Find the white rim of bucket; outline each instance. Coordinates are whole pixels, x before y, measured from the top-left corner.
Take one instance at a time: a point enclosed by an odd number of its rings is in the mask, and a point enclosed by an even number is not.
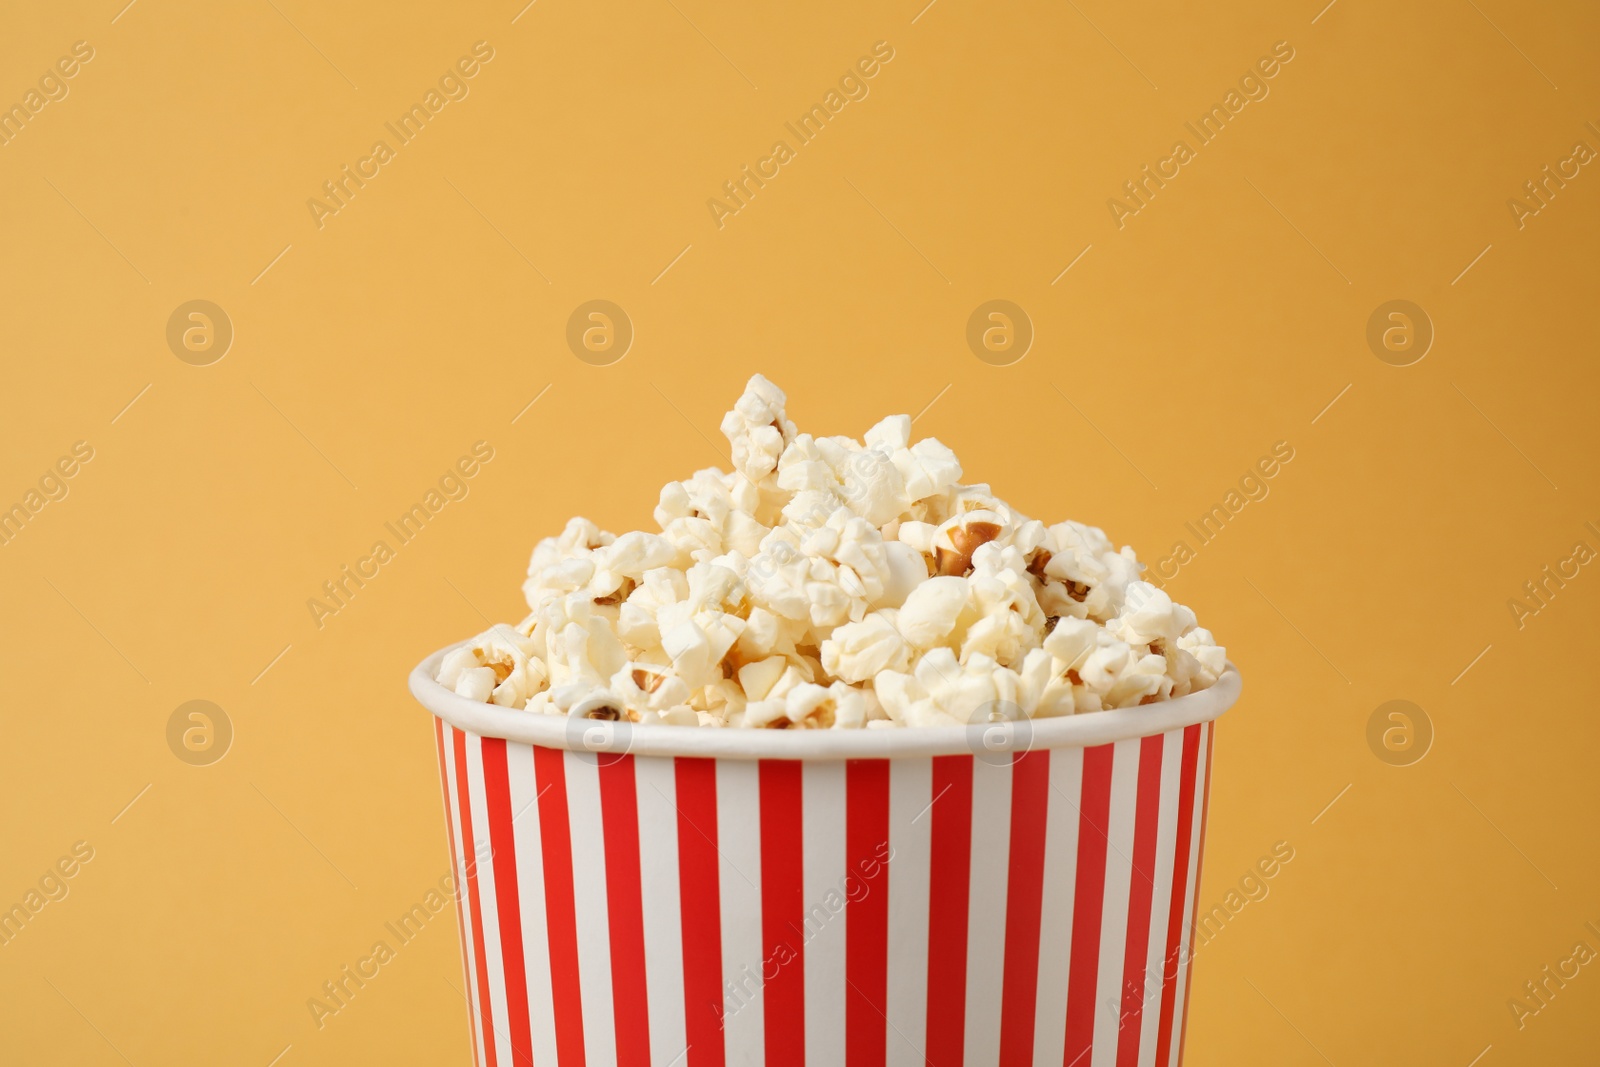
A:
[[[1153,704],[1066,716],[956,726],[837,730],[717,729],[697,726],[637,725],[532,713],[463,698],[434,680],[443,656],[469,642],[463,641],[440,649],[419,663],[409,675],[409,690],[422,705],[445,723],[469,733],[538,746],[583,752],[690,758],[839,760],[981,754],[1097,745],[1153,735],[1216,719],[1236,703],[1242,687],[1239,671],[1230,660],[1220,678],[1206,690]]]

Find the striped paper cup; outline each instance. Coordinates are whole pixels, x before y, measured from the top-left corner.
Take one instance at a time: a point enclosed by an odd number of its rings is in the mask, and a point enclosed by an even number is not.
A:
[[[1207,691],[1154,705],[1068,717],[959,727],[872,731],[744,731],[603,723],[538,715],[465,700],[432,681],[443,649],[411,673],[410,691],[434,714],[476,1064],[482,1067],[723,1067],[760,1064],[1109,1067],[1179,1064],[1188,999],[1190,949],[1205,825],[1213,720],[1236,701],[1241,683],[1233,666]]]

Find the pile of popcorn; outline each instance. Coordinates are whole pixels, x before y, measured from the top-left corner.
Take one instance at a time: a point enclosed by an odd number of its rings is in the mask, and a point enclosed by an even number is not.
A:
[[[463,697],[536,713],[691,726],[766,728],[894,728],[1057,716],[1149,703],[1205,689],[1224,671],[1225,654],[1191,611],[1139,577],[1143,568],[1129,547],[1116,550],[1100,529],[1069,521],[1049,526],[1021,514],[981,484],[961,485],[962,468],[951,450],[931,437],[912,443],[910,417],[886,417],[858,440],[802,434],[785,415],[785,393],[758,374],[720,425],[732,448],[733,473],[711,468],[663,488],[654,517],[661,531],[612,534],[579,517],[535,547],[523,588],[531,613],[517,626],[498,624],[443,659],[436,679]]]

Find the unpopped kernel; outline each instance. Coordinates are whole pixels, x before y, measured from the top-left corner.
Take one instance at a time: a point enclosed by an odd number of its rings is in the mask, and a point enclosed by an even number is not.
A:
[[[911,419],[892,415],[867,431],[863,440],[802,434],[787,416],[785,393],[757,374],[720,425],[731,446],[733,473],[711,468],[663,488],[653,515],[660,531],[613,534],[580,517],[535,547],[523,588],[531,612],[517,625],[498,624],[443,658],[436,680],[463,697],[529,712],[659,724],[757,728],[854,728],[968,724],[997,718],[997,706],[1037,719],[1146,704],[1205,689],[1225,670],[1225,653],[1191,611],[1139,577],[1143,569],[1130,548],[1116,549],[1100,529],[1069,521],[1047,526],[1018,512],[983,484],[964,485],[955,453],[933,438],[911,442]]]

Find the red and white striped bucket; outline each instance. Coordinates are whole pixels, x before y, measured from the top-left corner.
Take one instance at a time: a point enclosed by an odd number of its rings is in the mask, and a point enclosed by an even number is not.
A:
[[[985,728],[780,732],[620,726],[534,715],[461,699],[432,681],[442,651],[413,671],[410,690],[434,714],[478,1067],[725,1067],[760,1064],[1120,1067],[1179,1064],[1187,1008],[1190,949],[1206,817],[1213,721],[1237,699],[1241,683],[1232,666],[1212,689],[1158,705]]]

